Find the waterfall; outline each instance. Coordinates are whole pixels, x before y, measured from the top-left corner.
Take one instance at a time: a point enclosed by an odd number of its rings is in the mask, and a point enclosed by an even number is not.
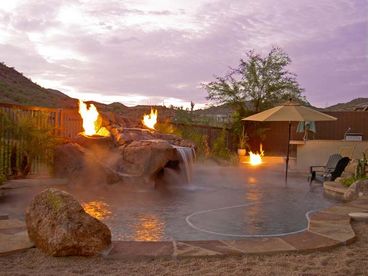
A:
[[[192,166],[194,162],[196,156],[195,155],[195,151],[194,149],[190,147],[186,147],[174,146],[174,147],[177,151],[179,153],[183,166],[184,164],[184,169],[186,177],[188,184],[191,180],[192,172]]]

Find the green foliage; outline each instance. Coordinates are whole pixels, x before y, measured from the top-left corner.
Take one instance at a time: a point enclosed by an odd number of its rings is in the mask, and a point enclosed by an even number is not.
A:
[[[190,125],[181,125],[180,127],[176,127],[172,124],[168,123],[160,123],[156,125],[156,128],[159,132],[167,134],[174,134],[192,142],[196,145],[196,153],[197,159],[202,160],[209,158],[217,158],[226,160],[230,160],[233,164],[237,159],[237,155],[230,152],[227,147],[227,141],[226,130],[224,129],[220,132],[219,136],[214,140],[212,147],[210,147],[209,142],[209,137],[196,128],[194,128]]]
[[[228,160],[230,156],[230,152],[227,147],[226,138],[226,131],[224,128],[215,140],[213,144],[213,148],[212,149],[211,154],[213,157],[217,157],[223,159]]]
[[[364,152],[363,154],[363,158],[362,158],[358,160],[358,164],[356,170],[355,177],[358,178],[364,178],[366,175],[366,166],[368,166],[368,161]]]
[[[160,132],[160,133],[169,134],[173,134],[178,136],[182,136],[182,135],[181,131],[172,124],[168,122],[165,122],[161,123],[157,123],[155,126],[156,130]]]
[[[198,159],[204,159],[209,157],[210,153],[210,149],[208,141],[208,136],[201,133],[197,130],[193,129],[190,129],[190,126],[185,126],[187,127],[182,128],[181,137],[188,140],[192,141],[196,146],[196,154]]]
[[[239,164],[239,157],[237,153],[231,152],[230,151],[229,156],[227,160],[229,161],[229,164],[234,166]]]
[[[353,176],[348,178],[343,178],[340,183],[345,186],[348,187],[350,187],[356,180],[357,179]]]
[[[175,122],[180,123],[186,124],[190,124],[193,123],[193,118],[192,113],[186,110],[182,109],[177,109],[175,113],[175,119],[174,117]]]
[[[6,181],[6,177],[2,171],[0,171],[0,186]]]
[[[353,177],[344,178],[341,180],[341,184],[347,187],[349,187],[355,182],[359,180],[363,180],[368,179],[368,177],[364,176],[365,177],[361,177],[351,176]]]
[[[296,80],[296,75],[290,72],[285,69],[292,61],[282,49],[273,47],[267,56],[263,57],[253,51],[249,51],[245,59],[241,59],[238,68],[232,69],[230,73],[224,77],[216,77],[216,81],[210,82],[204,86],[208,93],[207,98],[221,104],[227,103],[233,106],[241,116],[246,113],[245,102],[248,101],[252,104],[251,111],[256,112],[262,111],[290,98],[297,99],[305,102],[305,98],[301,96],[303,90]]]
[[[20,170],[23,175],[27,175],[31,168],[32,162],[36,157],[40,160],[49,165],[51,165],[52,159],[53,149],[58,141],[53,134],[54,129],[50,125],[48,121],[50,117],[40,112],[31,114],[29,113],[19,113],[10,119],[5,113],[0,113],[3,124],[4,130],[11,139],[13,147],[16,152],[21,151],[20,155],[24,160],[16,162],[20,165]],[[1,159],[0,162],[4,162]]]
[[[246,132],[244,132],[244,128],[243,128],[239,137],[239,144],[238,148],[241,149],[245,149],[249,147],[248,142],[249,138]]]
[[[233,107],[234,110],[231,128],[236,135],[241,135],[243,124],[241,119],[250,115],[264,110],[270,108],[291,98],[297,101],[307,103],[305,99],[302,95],[303,89],[299,86],[294,73],[289,72],[286,68],[291,62],[290,58],[282,49],[274,47],[265,57],[258,54],[253,50],[248,52],[245,59],[241,59],[238,68],[232,69],[226,76],[222,77],[217,76],[215,80],[203,86],[208,92],[207,99],[211,100],[219,104],[227,104]],[[252,137],[257,136],[263,141],[265,132],[263,128],[259,133],[250,134]]]
[[[41,153],[49,153],[49,150],[53,149],[56,143],[56,139],[53,134],[53,128],[47,123],[48,117],[40,113],[32,117],[24,116],[19,116],[16,121],[12,128],[15,134],[15,137],[21,138],[24,142],[24,147],[25,151],[29,156],[32,159]]]

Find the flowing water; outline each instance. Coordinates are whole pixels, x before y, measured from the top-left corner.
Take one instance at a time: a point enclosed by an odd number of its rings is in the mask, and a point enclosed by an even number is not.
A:
[[[174,146],[174,147],[180,155],[182,163],[182,171],[183,169],[186,176],[186,179],[188,183],[191,181],[192,175],[192,169],[195,158],[195,151],[193,148],[187,147]]]

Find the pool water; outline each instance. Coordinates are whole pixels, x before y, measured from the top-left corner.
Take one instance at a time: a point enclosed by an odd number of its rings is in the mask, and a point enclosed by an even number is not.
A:
[[[162,185],[155,189],[148,187],[134,187],[121,184],[113,185],[97,189],[91,187],[88,192],[74,188],[69,190],[84,204],[84,208],[91,214],[102,220],[110,227],[114,240],[137,240],[141,241],[239,239],[251,236],[260,236],[277,235],[300,231],[307,227],[306,213],[312,210],[317,210],[330,206],[334,203],[323,197],[321,186],[317,185],[311,191],[305,176],[290,173],[287,185],[285,185],[282,167],[264,167],[254,168],[245,165],[240,167],[228,167],[197,165],[193,169],[192,180],[190,184],[183,181],[171,171],[165,172],[168,176]]]

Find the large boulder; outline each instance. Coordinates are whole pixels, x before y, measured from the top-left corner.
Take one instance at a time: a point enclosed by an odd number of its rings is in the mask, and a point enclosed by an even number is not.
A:
[[[172,134],[162,134],[164,133],[155,132],[154,135],[156,139],[160,139],[168,141],[171,144],[176,146],[185,147],[195,148],[195,144],[192,142],[184,139],[176,135]]]
[[[109,151],[101,149],[93,151],[83,147],[76,143],[68,143],[56,147],[54,155],[54,176],[62,178],[68,178],[73,182],[97,183],[103,183],[112,184],[120,181],[121,177],[109,166],[112,161],[108,157]]]
[[[153,139],[155,138],[153,132],[147,129],[135,128],[120,128],[122,129],[112,130],[112,132],[118,145],[130,144],[134,141],[148,140]]]
[[[77,144],[85,148],[87,148],[96,151],[111,149],[114,147],[114,142],[112,137],[110,136],[98,136],[100,135],[86,136],[80,132],[77,136],[72,139],[72,142]]]
[[[150,140],[164,140],[168,142],[173,145],[185,147],[190,147],[194,148],[195,146],[193,142],[184,139],[176,135],[172,134],[165,134],[155,131],[147,129],[137,128],[124,128],[111,128],[110,131],[115,139],[116,142],[119,146],[129,144],[135,141]]]
[[[73,140],[76,143],[69,143],[57,147],[55,153],[55,175],[58,177],[68,177],[72,182],[79,183],[100,183],[104,182],[110,184],[122,181],[126,183],[134,183],[151,184],[156,180],[156,176],[167,167],[178,169],[181,161],[177,148],[182,147],[194,148],[194,144],[175,135],[169,134],[164,134],[146,129],[136,128],[110,127],[111,137],[102,138],[88,137],[80,135]]]
[[[84,148],[79,145],[75,143],[69,143],[60,145],[55,148],[54,157],[54,172],[55,176],[60,177],[67,177],[71,176],[75,173],[78,172],[85,167],[85,156],[86,152]]]
[[[66,192],[55,189],[47,189],[39,194],[35,197],[26,211],[26,220],[27,230],[30,238],[39,249],[48,254],[54,256],[90,256],[98,254],[109,247],[111,243],[111,233],[108,227],[100,221],[86,213],[76,199]]]
[[[149,179],[153,179],[158,172],[170,164],[177,163],[180,161],[177,151],[171,144],[163,140],[143,140],[139,141],[135,141],[126,146],[123,146],[119,148],[121,156],[118,166],[118,170],[125,174]]]

